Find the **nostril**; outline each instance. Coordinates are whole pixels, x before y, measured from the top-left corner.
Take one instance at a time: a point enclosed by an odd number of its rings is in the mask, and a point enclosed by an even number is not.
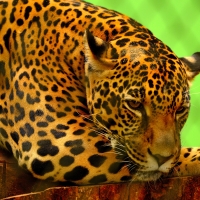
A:
[[[168,157],[162,156],[159,154],[155,154],[153,155],[152,155],[156,160],[158,164],[158,166],[160,166],[166,162],[171,158],[173,157],[173,155],[167,156]]]

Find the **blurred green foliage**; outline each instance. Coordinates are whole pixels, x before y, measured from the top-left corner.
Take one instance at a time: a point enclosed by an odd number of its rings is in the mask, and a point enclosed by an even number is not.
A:
[[[86,0],[92,3],[98,5],[123,13],[136,20],[151,30],[154,34],[154,35],[160,39],[172,49],[179,57],[192,55],[195,52],[200,51],[200,0],[194,0],[191,1],[187,0],[161,0],[163,1],[155,0],[142,0],[138,1],[134,0],[106,0],[108,1],[100,0]],[[181,134],[182,146],[200,146],[200,74],[193,83],[191,90],[191,108],[189,118],[184,127]]]

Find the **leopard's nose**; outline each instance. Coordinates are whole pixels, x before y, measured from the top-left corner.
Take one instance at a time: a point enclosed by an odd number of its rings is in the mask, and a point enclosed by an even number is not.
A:
[[[152,155],[156,160],[158,164],[159,167],[165,163],[174,156],[172,155],[166,157],[159,154],[154,154],[156,155]]]

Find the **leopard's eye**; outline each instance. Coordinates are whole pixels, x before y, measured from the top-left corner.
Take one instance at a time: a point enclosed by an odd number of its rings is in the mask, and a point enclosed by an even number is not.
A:
[[[136,101],[132,100],[130,100],[126,101],[126,102],[129,108],[133,109],[137,109],[141,106],[141,102]]]
[[[184,112],[186,108],[182,106],[180,106],[176,111],[177,114],[180,114]]]

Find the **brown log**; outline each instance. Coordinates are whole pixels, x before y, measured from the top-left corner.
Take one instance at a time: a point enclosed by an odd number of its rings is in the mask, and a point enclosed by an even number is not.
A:
[[[0,149],[0,199],[33,200],[39,200],[43,199],[48,200],[52,199],[83,200],[155,200],[200,200],[200,177],[187,177],[165,178],[156,182],[139,182],[115,184],[102,185],[94,186],[83,186],[79,187],[75,186],[70,187],[62,186],[57,183],[52,183],[44,181],[40,181],[34,178],[27,172],[18,167],[17,163],[13,157],[6,152]]]

